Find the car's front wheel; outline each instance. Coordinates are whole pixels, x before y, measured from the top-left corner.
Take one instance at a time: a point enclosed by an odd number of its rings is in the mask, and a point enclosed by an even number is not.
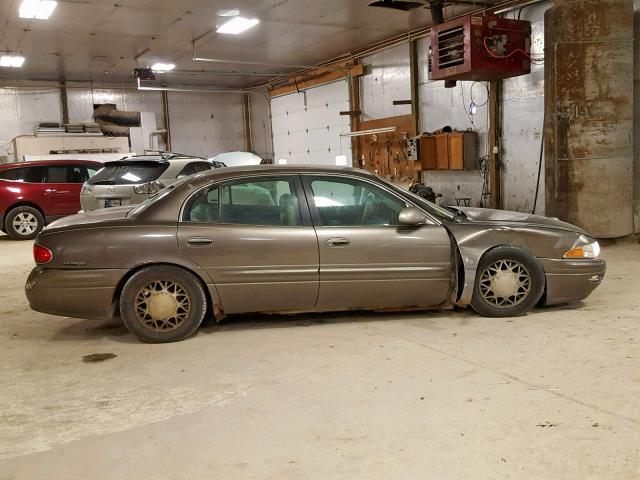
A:
[[[9,211],[5,218],[4,229],[9,236],[15,240],[25,240],[34,239],[44,227],[44,219],[41,213],[35,208],[27,206],[20,206]]]
[[[544,271],[535,257],[522,248],[510,246],[501,246],[491,250],[482,257],[478,267],[471,306],[479,314],[490,317],[507,317],[523,315],[538,303],[544,291],[545,281]]]
[[[157,265],[144,268],[133,275],[126,283],[120,297],[120,313],[125,326],[140,340],[147,343],[161,343],[179,341],[193,335],[204,319],[207,308],[206,294],[200,281],[191,273],[181,268],[167,265]]]

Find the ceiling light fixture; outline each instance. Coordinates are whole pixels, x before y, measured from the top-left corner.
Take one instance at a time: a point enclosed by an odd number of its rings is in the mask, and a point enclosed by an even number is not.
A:
[[[165,63],[156,63],[150,68],[155,72],[165,72],[173,70],[175,68],[175,64]]]
[[[23,65],[25,61],[25,57],[19,56],[4,55],[0,57],[0,67],[8,67],[19,68]]]
[[[228,10],[224,10],[218,11],[217,15],[220,16],[225,17],[229,17],[238,16],[240,13],[238,9],[232,9]]]
[[[21,18],[34,19],[47,19],[51,16],[57,5],[57,1],[53,0],[23,0],[19,10],[19,15]]]
[[[253,27],[261,21],[257,18],[249,19],[242,17],[236,16],[221,25],[216,29],[217,33],[230,34],[239,34]]]

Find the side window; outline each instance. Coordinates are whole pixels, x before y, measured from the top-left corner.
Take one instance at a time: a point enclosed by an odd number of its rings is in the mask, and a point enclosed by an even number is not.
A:
[[[219,189],[217,185],[212,187],[203,189],[198,192],[190,199],[185,207],[182,221],[202,223],[219,223]]]
[[[42,183],[42,167],[38,166],[33,167],[27,167],[13,168],[0,172],[0,179],[9,180],[27,183]]]
[[[205,189],[195,195],[185,207],[183,221],[228,224],[284,226],[298,226],[302,224],[299,203],[293,180],[277,179],[256,179],[252,181],[237,181]]]
[[[86,167],[87,179],[87,180],[96,174],[98,170],[98,168],[94,167]]]
[[[374,226],[397,225],[400,211],[406,207],[406,203],[392,195],[366,182],[343,178],[311,177],[310,181],[314,202],[319,215],[322,226]]]
[[[187,164],[177,176],[178,179],[191,175],[201,172],[207,171],[213,168],[211,164],[207,162],[192,162]]]
[[[67,165],[67,166],[62,165],[60,166],[50,166],[46,168],[45,183],[82,183],[87,180],[84,167],[80,166]]]

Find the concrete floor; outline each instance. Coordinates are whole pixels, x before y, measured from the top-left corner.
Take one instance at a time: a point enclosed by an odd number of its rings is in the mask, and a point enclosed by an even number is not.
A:
[[[229,319],[221,325],[208,324],[196,337],[182,343],[152,346],[139,343],[119,324],[67,319],[30,312],[23,293],[24,280],[32,265],[30,242],[13,242],[2,236],[0,242],[2,281],[0,319],[0,479],[143,478],[200,479],[491,479],[640,479],[640,245],[630,241],[603,249],[610,266],[604,285],[581,305],[541,310],[520,319],[485,319],[467,312],[321,315]],[[98,363],[83,363],[83,355],[113,352],[117,357]]]

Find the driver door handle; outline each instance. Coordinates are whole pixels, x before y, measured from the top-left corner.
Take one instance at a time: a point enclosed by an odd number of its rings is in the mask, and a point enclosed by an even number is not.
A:
[[[324,243],[329,247],[345,247],[349,245],[351,241],[347,238],[341,237],[332,237],[327,239],[326,239]]]
[[[191,237],[187,239],[187,244],[191,246],[208,246],[213,244],[213,239],[209,237]]]

